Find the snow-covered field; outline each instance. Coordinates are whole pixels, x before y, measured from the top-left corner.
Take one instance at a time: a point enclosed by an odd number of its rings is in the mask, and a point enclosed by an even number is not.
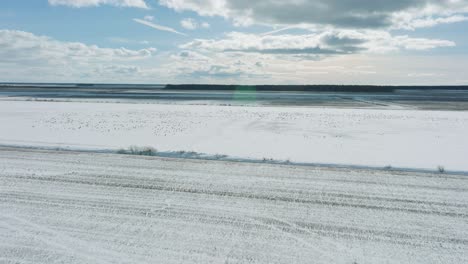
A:
[[[468,111],[436,111],[385,109],[345,109],[323,108],[190,105],[60,102],[0,101],[0,144],[7,145],[54,147],[82,149],[117,149],[132,146],[151,146],[162,152],[181,151],[192,151],[214,155],[221,154],[237,158],[287,160],[306,163],[356,165],[363,166],[417,168],[435,170],[439,165],[453,171],[468,171]]]
[[[466,176],[400,172],[240,163],[103,154],[0,148],[0,263],[304,263],[468,263],[468,180]]]

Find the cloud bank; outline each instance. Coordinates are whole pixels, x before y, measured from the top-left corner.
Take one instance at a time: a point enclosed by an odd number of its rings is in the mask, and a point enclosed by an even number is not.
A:
[[[156,48],[149,48],[137,50],[122,48],[115,49],[109,48],[102,48],[95,45],[88,45],[78,42],[66,42],[60,41],[44,36],[39,36],[28,32],[12,30],[0,30],[0,56],[2,59],[0,63],[0,69],[2,73],[11,76],[17,75],[24,80],[35,75],[37,78],[55,76],[55,78],[64,78],[72,76],[75,80],[78,77],[102,77],[111,76],[113,78],[139,72],[139,67],[133,65],[152,58],[156,52]]]
[[[78,42],[63,42],[55,40],[45,36],[38,36],[28,32],[13,30],[0,30],[0,57],[7,61],[10,60],[18,61],[22,60],[51,63],[54,62],[60,63],[70,61],[95,61],[118,60],[136,60],[146,58],[152,56],[156,49],[152,48],[137,50],[131,50],[123,48],[115,49],[105,48],[101,48],[95,45],[88,45]]]
[[[237,31],[226,33],[219,37],[195,39],[179,46],[185,52],[174,57],[179,70],[187,76],[191,71],[201,76],[222,76],[226,78],[237,76],[280,76],[284,79],[286,74],[292,68],[294,72],[314,74],[330,74],[330,69],[311,69],[305,66],[310,63],[325,64],[329,61],[346,57],[355,59],[359,56],[394,56],[409,50],[413,55],[436,48],[448,48],[457,46],[454,41],[428,37],[414,37],[401,32],[405,30],[413,31],[422,28],[467,21],[468,0],[366,0],[354,1],[332,0],[294,0],[290,1],[264,0],[251,1],[245,0],[160,0],[159,3],[178,12],[193,11],[202,16],[213,16],[224,17],[238,27]],[[253,25],[267,26],[273,29],[262,34],[241,32]],[[374,74],[375,70],[361,68],[343,70],[338,67],[334,73],[342,71],[351,74]],[[193,28],[191,24],[186,23],[186,28]],[[188,53],[191,56],[181,56]],[[278,65],[288,65],[284,68]]]
[[[414,27],[420,19],[431,19],[435,16],[440,17],[446,21],[453,21],[452,15],[468,12],[468,0],[373,0],[346,1],[340,0],[295,0],[291,1],[261,0],[254,1],[246,0],[160,0],[160,4],[178,11],[183,11],[187,10],[194,11],[203,16],[220,16],[230,19],[239,25],[248,25],[256,23],[263,24],[270,24],[291,25],[303,23],[322,26],[331,26],[341,28],[383,28],[403,26],[408,27]]]
[[[401,36],[393,36],[389,33],[384,31],[368,31],[343,30],[339,31],[328,31],[317,34],[293,35],[286,34],[282,35],[265,35],[249,34],[237,32],[227,33],[224,39],[198,39],[180,46],[184,49],[199,50],[211,52],[240,52],[270,54],[304,54],[327,55],[341,55],[359,53],[383,53],[401,50],[426,50],[441,47],[454,47],[455,43],[447,40],[416,38],[412,38],[405,35]]]
[[[152,2],[144,0],[48,0],[50,4],[79,8],[105,5],[146,9],[150,3],[156,3],[182,13],[174,17],[180,20],[180,27],[186,30],[195,30],[210,27],[208,17],[221,17],[235,26],[234,30],[223,23],[211,22],[214,26],[211,30],[202,32],[194,31],[190,33],[199,39],[178,38],[174,35],[163,35],[175,44],[156,56],[153,48],[139,50],[106,48],[74,42],[64,42],[26,32],[0,30],[0,55],[3,59],[0,63],[0,75],[9,76],[10,68],[22,69],[29,76],[48,70],[54,76],[61,73],[65,75],[114,80],[119,76],[126,76],[126,80],[167,80],[171,82],[229,83],[336,83],[411,84],[411,81],[433,84],[444,81],[449,83],[455,80],[466,80],[466,56],[466,52],[459,52],[460,48],[454,50],[457,55],[442,52],[426,52],[433,49],[455,47],[456,43],[449,39],[444,39],[433,31],[425,31],[427,36],[412,33],[418,29],[468,21],[468,0],[293,0],[289,1],[271,0],[160,0]],[[148,14],[127,22],[141,24],[150,28],[183,36],[188,36],[175,28],[161,25],[147,9]],[[138,41],[122,34],[123,38],[109,38],[113,43],[147,45],[149,41]],[[153,39],[151,43],[158,44],[158,39]],[[450,37],[455,34],[443,34]],[[201,17],[194,16],[193,12]]]

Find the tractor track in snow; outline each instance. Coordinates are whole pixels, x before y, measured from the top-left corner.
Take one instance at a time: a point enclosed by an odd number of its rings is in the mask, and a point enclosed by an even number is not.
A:
[[[310,167],[130,156],[112,154],[53,151],[0,147],[0,258],[0,263],[235,263],[308,263],[312,258],[317,263],[462,263],[468,261],[468,177],[459,175],[346,168]]]

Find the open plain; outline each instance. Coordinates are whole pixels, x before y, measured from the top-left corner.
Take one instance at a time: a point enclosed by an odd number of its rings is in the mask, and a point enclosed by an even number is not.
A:
[[[363,169],[326,168],[233,162],[177,159],[90,153],[0,148],[0,263],[293,263],[464,263],[468,261],[466,253],[468,249],[468,180],[465,176],[430,173],[379,171]]]

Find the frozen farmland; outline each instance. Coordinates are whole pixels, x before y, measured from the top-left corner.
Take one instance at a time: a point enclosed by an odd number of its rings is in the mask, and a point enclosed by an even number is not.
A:
[[[72,100],[27,100],[20,98],[3,98],[0,103],[0,263],[345,263],[468,263],[468,132],[468,111],[456,111],[415,109],[398,105],[368,108],[346,107],[318,107],[206,104],[167,102]]]
[[[350,263],[466,263],[468,259],[468,180],[465,176],[418,173],[389,172],[360,169],[341,169],[174,159],[103,154],[0,148],[0,262],[7,263]]]

